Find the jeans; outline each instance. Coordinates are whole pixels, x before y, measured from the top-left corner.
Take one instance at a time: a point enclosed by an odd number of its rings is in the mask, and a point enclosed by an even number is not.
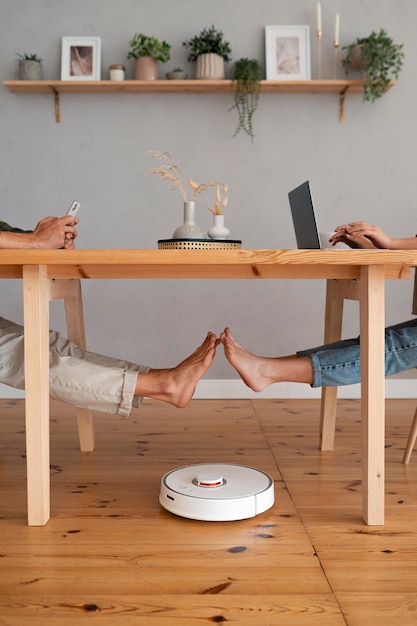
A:
[[[134,397],[138,373],[148,372],[148,367],[82,350],[77,346],[54,331],[50,331],[49,336],[50,396],[80,408],[84,408],[128,417],[133,406],[139,408],[143,398]],[[24,342],[23,327],[0,317],[0,382],[15,388],[24,389],[25,385],[24,372]]]
[[[339,341],[328,345],[297,352],[298,357],[310,356],[313,372],[313,380],[312,387],[338,386],[360,383],[360,337]],[[417,318],[385,328],[385,375],[388,376],[417,367]]]

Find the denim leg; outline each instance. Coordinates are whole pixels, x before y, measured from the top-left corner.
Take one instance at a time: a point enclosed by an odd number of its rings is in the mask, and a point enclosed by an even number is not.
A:
[[[360,383],[360,337],[352,339],[344,340],[316,348],[297,352],[298,357],[310,356],[313,372],[313,380],[312,387],[333,386],[339,386]],[[417,318],[385,329],[385,375],[388,376],[417,367]]]

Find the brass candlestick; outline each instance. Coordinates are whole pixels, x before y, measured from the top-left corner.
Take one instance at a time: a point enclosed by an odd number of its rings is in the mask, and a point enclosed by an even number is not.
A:
[[[335,39],[334,42],[333,64],[333,79],[336,80],[337,76],[337,61],[338,57],[339,41]]]
[[[317,51],[318,77],[319,81],[320,80],[322,76],[321,63],[321,47],[322,35],[322,31],[318,29],[317,32],[317,38],[318,44]]]

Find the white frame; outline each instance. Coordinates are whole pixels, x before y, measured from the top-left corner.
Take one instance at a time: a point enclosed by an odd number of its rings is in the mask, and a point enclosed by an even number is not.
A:
[[[101,37],[62,37],[61,62],[61,80],[100,80],[101,70]],[[71,68],[71,56],[72,50],[77,48],[91,48],[91,53],[90,66],[85,74],[74,74]]]
[[[310,55],[310,28],[306,25],[296,26],[266,26],[265,36],[266,54],[266,80],[310,80],[311,76]],[[279,39],[287,40],[291,38],[293,42],[282,42],[284,50],[288,48],[288,43],[295,44],[296,57],[287,56],[287,70],[283,70],[279,68],[279,60],[277,57],[277,47]]]

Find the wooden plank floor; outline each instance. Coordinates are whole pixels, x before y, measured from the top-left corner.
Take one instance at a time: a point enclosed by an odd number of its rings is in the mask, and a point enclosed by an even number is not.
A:
[[[46,527],[28,528],[26,521],[26,501],[24,401],[1,400],[0,405],[0,625],[69,625],[91,619],[110,625],[194,626],[222,622],[240,625],[331,626],[414,626],[417,622],[417,450],[406,467],[400,463],[416,403],[408,400],[387,400],[386,524],[382,527],[367,527],[361,518],[361,430],[359,401],[339,401],[335,452],[318,452],[319,401],[313,400],[195,400],[183,411],[149,400],[127,420],[99,414],[95,415],[96,451],[88,454],[79,453],[74,408],[51,402],[51,519]],[[202,462],[236,463],[259,468],[271,474],[275,482],[275,505],[269,510],[253,519],[224,523],[195,521],[177,517],[162,509],[158,500],[160,481],[164,473],[182,465]]]

